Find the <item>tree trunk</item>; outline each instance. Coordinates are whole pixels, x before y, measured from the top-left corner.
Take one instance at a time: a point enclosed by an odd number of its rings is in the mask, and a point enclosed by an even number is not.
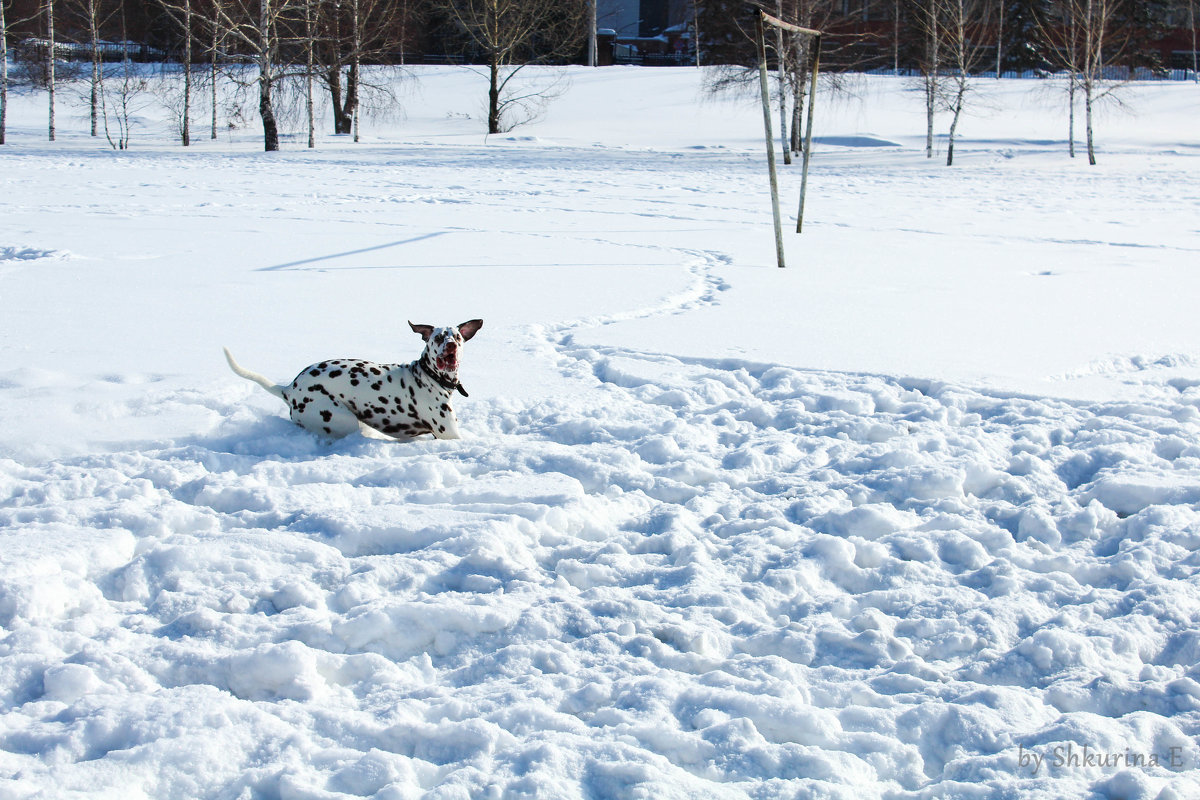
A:
[[[501,132],[500,121],[500,90],[499,81],[500,65],[497,57],[494,55],[490,58],[489,69],[490,76],[488,116],[488,126],[489,134],[497,134]]]
[[[963,93],[960,89],[953,112],[952,119],[948,135],[948,144],[946,166],[952,166],[954,154],[954,147],[957,123],[958,123],[963,105]]]
[[[1190,0],[1189,5],[1189,24],[1191,31],[1192,59],[1192,64],[1193,78],[1194,82],[1200,83],[1200,53],[1197,49],[1197,27],[1195,10],[1197,0]]]
[[[777,68],[779,87],[779,99],[780,137],[783,154],[784,165],[792,164],[792,152],[789,146],[787,104],[785,43],[784,30],[776,25],[776,49],[778,61]],[[776,7],[778,19],[783,19],[783,0],[777,0]]]
[[[802,126],[803,112],[806,100],[807,71],[797,73],[794,90],[793,109],[791,128],[791,148],[794,154],[802,153]],[[803,57],[802,52],[798,57]]]
[[[1076,157],[1074,131],[1075,133],[1076,81],[1074,74],[1071,74],[1068,92],[1069,102],[1069,154],[1071,158]]]
[[[221,41],[219,33],[219,25],[214,24],[212,36],[210,70],[211,94],[211,139],[215,141],[218,137],[217,125],[218,121],[217,109],[218,105],[218,91],[217,86],[218,70],[217,66],[218,60],[218,51]],[[219,18],[219,7],[214,13],[214,19]]]
[[[350,114],[352,119],[353,131],[353,140],[356,144],[359,140],[359,103],[361,40],[360,13],[359,0],[352,0],[352,42],[353,52],[347,89],[348,99],[351,104]]]
[[[262,0],[259,19],[259,40],[260,44],[259,61],[260,74],[259,79],[260,96],[259,109],[263,126],[265,151],[272,152],[279,150],[278,128],[272,105],[273,61],[273,49],[271,25],[271,8],[268,0]]]
[[[341,66],[335,65],[326,72],[326,79],[331,96],[334,119],[334,133],[340,135],[351,134],[353,121],[352,112],[351,88],[348,84],[345,96],[343,96]]]
[[[48,40],[47,61],[48,91],[48,135],[49,141],[55,141],[56,137],[55,110],[55,91],[56,87],[55,70],[55,51],[54,8],[53,0],[47,0],[46,7]]]
[[[928,61],[925,85],[927,129],[926,134],[926,154],[929,159],[933,158],[934,146],[934,120],[938,86],[940,65],[940,52],[939,45],[940,34],[938,28],[938,13],[936,4],[933,0],[929,1],[929,28]]]
[[[1091,82],[1087,81],[1084,86],[1085,100],[1086,140],[1089,165],[1096,166],[1093,135],[1093,90]]]
[[[91,75],[89,104],[90,108],[90,134],[93,138],[98,136],[98,124],[99,96],[101,77],[101,61],[99,49],[99,41],[98,20],[99,10],[97,6],[97,0],[89,0],[87,9],[91,50]]]
[[[1093,132],[1093,108],[1097,83],[1102,77],[1102,55],[1104,40],[1104,22],[1105,12],[1103,6],[1097,7],[1098,0],[1087,0],[1085,15],[1085,42],[1084,65],[1082,79],[1085,103],[1085,115],[1086,143],[1089,165],[1096,165]]]
[[[307,128],[308,126],[308,139],[307,146],[311,149],[315,148],[315,130],[313,84],[314,52],[315,45],[313,11],[313,0],[306,0],[305,7],[306,70],[305,79]]]
[[[893,25],[893,51],[894,73],[899,76],[900,66],[899,50],[900,42],[900,22],[902,6],[900,0],[895,0],[893,12],[894,16]]]
[[[262,119],[264,134],[264,151],[273,152],[279,150],[278,128],[272,106],[270,81],[260,76],[260,99],[259,108]]]
[[[0,145],[5,145],[7,109],[8,69],[7,63],[6,24],[2,0],[0,0]]]
[[[1000,80],[1002,69],[1002,54],[1003,42],[1004,20],[1005,0],[998,0],[999,14],[998,24],[996,38],[996,48],[997,52],[996,65],[996,79]]]
[[[192,55],[192,21],[191,0],[185,0],[184,51],[184,92],[183,115],[181,123],[181,142],[184,147],[190,146],[190,119]]]

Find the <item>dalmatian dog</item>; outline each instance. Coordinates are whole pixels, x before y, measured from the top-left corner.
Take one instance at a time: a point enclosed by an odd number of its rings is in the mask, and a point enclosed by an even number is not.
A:
[[[320,437],[333,440],[358,431],[362,425],[396,438],[405,439],[428,433],[439,439],[460,439],[456,417],[449,403],[455,391],[468,396],[458,380],[459,356],[462,345],[476,334],[483,325],[482,319],[474,319],[454,327],[409,324],[412,330],[420,335],[426,344],[420,358],[408,364],[382,364],[350,359],[323,361],[305,368],[290,384],[274,384],[268,378],[240,367],[228,349],[224,350],[229,365],[236,374],[259,385],[288,404],[291,420]]]

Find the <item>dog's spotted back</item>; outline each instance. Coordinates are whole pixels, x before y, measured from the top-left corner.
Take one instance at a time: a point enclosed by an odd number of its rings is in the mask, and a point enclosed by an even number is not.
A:
[[[460,438],[457,420],[450,403],[454,391],[467,395],[458,380],[459,359],[462,345],[473,337],[483,325],[482,320],[475,319],[453,327],[408,324],[427,342],[418,360],[405,364],[378,364],[362,360],[344,359],[325,361],[306,367],[289,385],[275,385],[265,378],[240,367],[229,352],[225,351],[231,367],[240,376],[257,383],[287,403],[291,419],[308,430],[326,438],[339,438],[354,432],[364,425],[396,438],[409,438],[428,433],[437,438]]]

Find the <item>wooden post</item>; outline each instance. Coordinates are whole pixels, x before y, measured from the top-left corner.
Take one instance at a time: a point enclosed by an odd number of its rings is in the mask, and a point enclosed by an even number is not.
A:
[[[769,98],[769,88],[765,42],[764,15],[760,14],[757,18],[756,30],[759,61],[760,87],[769,173],[774,229],[778,268],[785,268],[785,261],[781,219],[778,195],[778,187],[773,136],[771,126],[771,112]]]
[[[816,99],[821,41],[821,35],[817,33],[811,44],[813,55],[810,73],[811,78],[807,114],[805,141],[802,162],[802,176],[796,230],[798,234],[802,232],[802,228],[809,164],[811,154],[815,99]]]

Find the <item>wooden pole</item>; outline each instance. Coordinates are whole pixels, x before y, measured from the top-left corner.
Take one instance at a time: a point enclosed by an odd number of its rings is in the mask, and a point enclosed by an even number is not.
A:
[[[817,34],[813,39],[811,46],[813,51],[812,65],[810,71],[811,80],[808,103],[805,141],[802,162],[802,175],[796,231],[799,235],[802,230],[809,164],[811,154],[814,114],[821,42],[821,35]]]
[[[757,17],[756,29],[759,60],[760,87],[770,183],[777,262],[779,268],[785,268],[785,261],[781,219],[778,194],[778,187],[773,136],[771,126],[771,115],[765,41],[764,22],[765,13]]]

